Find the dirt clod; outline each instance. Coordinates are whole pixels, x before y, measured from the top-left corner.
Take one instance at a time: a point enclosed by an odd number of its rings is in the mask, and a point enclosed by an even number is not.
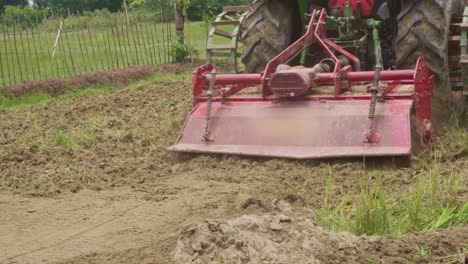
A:
[[[173,252],[174,262],[182,264],[197,263],[224,263],[228,264],[241,263],[260,263],[264,264],[291,263],[331,264],[340,263],[366,263],[370,260],[380,261],[382,263],[406,263],[416,260],[418,247],[425,247],[430,249],[434,252],[449,252],[453,250],[453,244],[466,242],[468,238],[468,228],[464,227],[438,231],[432,234],[408,234],[401,238],[385,237],[358,237],[348,233],[335,233],[316,226],[311,220],[298,216],[294,221],[281,224],[276,223],[283,215],[276,213],[269,213],[261,215],[245,215],[236,219],[225,221],[209,220],[189,227],[181,235]],[[442,263],[443,258],[435,254],[424,259],[424,263]]]

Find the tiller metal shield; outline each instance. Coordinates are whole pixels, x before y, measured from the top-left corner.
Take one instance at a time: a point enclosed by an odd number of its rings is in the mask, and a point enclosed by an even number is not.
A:
[[[216,74],[212,65],[204,65],[194,72],[193,82],[194,108],[187,118],[182,131],[175,145],[169,147],[170,151],[201,153],[215,153],[305,159],[318,158],[372,156],[401,156],[410,155],[412,150],[411,124],[410,115],[415,110],[418,124],[419,134],[423,143],[427,143],[431,138],[432,134],[430,98],[433,88],[434,80],[422,58],[418,60],[415,70],[382,71],[379,75],[380,83],[378,96],[374,98],[370,90],[376,73],[372,71],[359,71],[359,60],[326,38],[325,31],[323,27],[326,14],[322,11],[313,13],[307,32],[303,37],[272,60],[262,74]],[[285,64],[313,43],[319,43],[335,62],[333,71],[324,65],[318,65],[314,68],[290,67]],[[354,72],[351,66],[341,67],[336,53],[344,55],[354,63]],[[253,95],[240,92],[248,87],[261,87],[261,95]],[[373,98],[376,103],[372,105]]]
[[[407,155],[411,154],[410,111],[413,104],[412,100],[402,100],[390,101],[379,106],[376,122],[377,132],[381,138],[380,143],[370,143],[365,141],[364,133],[368,128],[368,105],[360,101],[331,101],[313,101],[291,102],[274,103],[270,102],[230,102],[223,104],[217,102],[213,104],[211,121],[209,126],[210,134],[210,140],[204,140],[205,111],[206,113],[207,103],[199,103],[188,118],[178,143],[169,148],[174,151],[208,153],[223,153],[245,155],[281,157],[300,159],[335,157],[370,156],[392,156]]]

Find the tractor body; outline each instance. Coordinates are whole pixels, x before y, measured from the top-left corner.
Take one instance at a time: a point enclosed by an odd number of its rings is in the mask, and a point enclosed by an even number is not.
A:
[[[308,1],[300,0],[296,7],[305,11],[302,20],[305,24],[300,36],[279,53],[270,58],[260,73],[219,74],[210,63],[195,70],[193,78],[193,96],[194,108],[187,118],[178,140],[169,150],[183,152],[230,154],[301,159],[343,157],[406,156],[412,154],[413,144],[412,127],[416,128],[418,144],[429,145],[433,137],[433,125],[430,101],[434,91],[435,76],[431,73],[431,68],[423,56],[418,57],[411,69],[398,69],[394,67],[396,55],[392,45],[397,29],[391,26],[399,9],[386,1]],[[416,118],[412,126],[412,113]],[[323,6],[320,2],[326,2],[327,6]]]

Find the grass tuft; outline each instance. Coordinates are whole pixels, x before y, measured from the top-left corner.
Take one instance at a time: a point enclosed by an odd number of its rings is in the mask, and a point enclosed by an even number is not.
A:
[[[368,183],[364,175],[361,179],[360,188],[360,196],[357,204],[356,205],[356,209],[354,229],[354,233],[359,235],[363,234],[372,235],[386,233],[388,233],[390,228],[388,222],[386,201],[384,192],[382,190],[382,173],[375,173],[377,181],[374,185]]]
[[[59,129],[51,129],[46,132],[46,138],[51,145],[60,147],[71,150],[79,148],[82,144],[90,143],[94,142],[95,138],[93,134],[84,133],[83,131],[76,130],[69,132],[64,131]]]
[[[433,156],[432,165],[428,168],[420,170],[416,180],[406,193],[389,195],[383,189],[383,173],[380,171],[362,172],[359,189],[353,194],[348,194],[340,201],[334,201],[332,196],[333,182],[333,173],[330,167],[326,183],[324,200],[322,208],[316,212],[315,220],[320,225],[336,231],[350,231],[357,235],[401,235],[411,231],[422,232],[430,232],[436,229],[463,225],[468,223],[468,201],[458,202],[457,198],[460,191],[462,179],[459,168],[453,167],[448,175],[442,172],[442,164],[441,153],[436,152]]]

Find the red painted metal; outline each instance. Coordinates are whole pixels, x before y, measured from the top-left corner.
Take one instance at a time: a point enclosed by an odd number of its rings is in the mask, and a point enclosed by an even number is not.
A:
[[[202,140],[206,108],[206,103],[199,103],[189,117],[177,144],[168,148],[173,151],[263,156],[300,159],[339,157],[378,156],[398,156],[411,155],[410,112],[413,104],[413,100],[393,100],[377,105],[377,132],[383,137],[378,144],[369,144],[362,141],[363,133],[367,128],[368,105],[359,101],[341,101],[331,100],[326,102],[314,101],[307,101],[274,103],[262,101],[252,102],[241,102],[213,103],[210,135],[213,141],[207,142]]]
[[[300,38],[290,46],[283,51],[274,58],[267,64],[263,75],[262,76],[262,96],[267,97],[273,93],[268,89],[268,79],[272,73],[276,71],[277,67],[282,64],[287,64],[291,60],[298,56],[305,49],[316,41],[314,33],[314,28],[316,17],[319,12],[316,10],[314,10],[311,17],[306,33]],[[321,13],[325,13],[322,10]]]
[[[416,115],[417,117],[419,134],[423,144],[427,144],[431,142],[433,138],[432,116],[431,111],[431,97],[433,93],[434,85],[434,76],[431,76],[429,67],[425,64],[424,59],[420,58],[416,64],[416,71],[414,76],[415,86]]]
[[[346,2],[350,2],[352,4],[355,14],[357,14],[357,6],[358,0],[335,0],[331,0],[329,6],[332,7],[340,7],[341,12],[343,12],[343,7]],[[360,0],[361,6],[361,11],[363,16],[369,16],[373,8],[374,2],[373,0]]]
[[[205,79],[205,74],[211,72],[214,68],[214,66],[210,64],[207,64],[200,67],[195,70],[192,78],[193,90],[193,98],[194,98],[193,102],[194,106],[198,103],[198,98],[201,96],[204,89],[205,83],[204,85]]]
[[[262,75],[260,74],[221,74],[216,76],[216,85],[224,86],[228,85],[232,85],[234,84],[238,85],[240,84],[248,86],[257,86],[261,84]],[[205,78],[207,81],[209,78],[210,77],[208,75],[200,76]]]
[[[324,21],[324,11],[319,13],[314,11],[307,33],[290,47],[271,61],[263,74],[216,74],[215,93],[209,128],[212,141],[202,141],[206,119],[207,97],[202,95],[209,82],[209,73],[214,67],[206,64],[195,71],[193,79],[194,110],[189,115],[177,143],[168,149],[175,151],[186,152],[216,153],[293,158],[316,158],[366,156],[392,156],[409,155],[411,151],[410,112],[414,105],[421,142],[426,144],[431,141],[433,132],[431,114],[431,97],[434,85],[434,80],[423,58],[418,59],[415,70],[381,71],[380,81],[391,82],[381,95],[385,100],[377,105],[376,131],[380,136],[379,142],[374,144],[364,143],[363,134],[368,128],[368,116],[371,94],[342,93],[336,87],[351,88],[355,85],[365,86],[373,81],[374,71],[352,71],[351,67],[345,67],[333,73],[316,73],[314,82],[322,87],[331,87],[327,94],[309,95],[284,99],[273,96],[269,90],[269,77],[275,72],[278,65],[288,61],[314,42],[322,43],[325,50],[333,54],[329,47],[339,51],[336,45],[332,45],[322,40],[326,33],[321,30],[320,23]],[[238,95],[245,87],[259,86],[263,89],[261,95]],[[404,94],[398,89],[405,84]],[[407,88],[412,86],[413,90]]]
[[[241,84],[247,87],[258,86],[262,84],[262,74],[220,74],[216,76],[216,85],[220,86],[237,85]],[[381,81],[408,80],[414,80],[415,70],[396,70],[394,71],[381,71]],[[369,82],[373,80],[374,76],[374,71],[364,71],[362,72],[347,72],[343,74],[343,79],[346,79],[352,82]],[[325,84],[334,83],[334,73],[317,73],[315,81],[321,84]],[[210,75],[202,74],[194,79],[202,78],[205,81],[194,83],[194,90],[201,90],[207,87],[209,76]]]
[[[330,100],[339,101],[348,101],[346,100],[355,101],[364,101],[372,99],[370,95],[350,95],[337,97],[329,95],[316,95],[312,96],[306,96],[288,99],[288,101],[326,101]],[[279,102],[278,98],[273,97],[263,98],[260,96],[235,96],[227,98],[220,98],[222,97],[213,98],[213,102],[261,102],[261,101],[274,103]],[[414,93],[404,93],[400,94],[392,94],[385,96],[385,100],[414,100]],[[207,102],[207,98],[205,97],[199,98],[199,102]]]

